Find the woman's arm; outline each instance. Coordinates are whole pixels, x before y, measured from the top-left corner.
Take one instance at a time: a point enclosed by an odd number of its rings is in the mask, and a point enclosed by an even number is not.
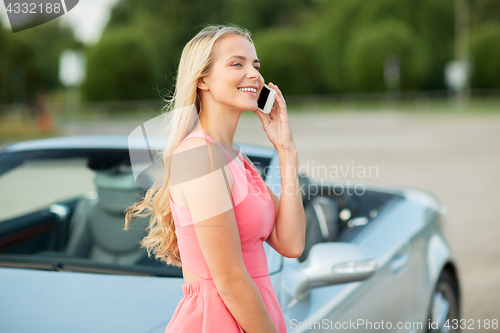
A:
[[[278,207],[276,214],[277,215],[274,227],[267,241],[277,252],[286,257],[296,258],[300,256],[304,250],[305,238],[305,215],[298,177],[298,155],[297,151],[294,147],[293,149],[278,152],[281,178],[281,198],[279,198],[268,188],[274,203],[275,207]]]
[[[270,82],[268,86],[276,92],[275,99],[275,104],[268,115],[265,114],[258,110],[254,110],[261,120],[262,124],[267,136],[278,152],[281,178],[281,194],[277,216],[272,233],[266,241],[278,252],[284,256],[289,257],[299,257],[302,253],[304,249],[305,239],[305,215],[298,177],[298,153],[294,142],[285,100],[281,91],[277,86]],[[274,201],[278,198],[273,198]]]
[[[247,270],[243,259],[239,231],[231,199],[230,189],[224,177],[223,171],[227,165],[224,154],[220,148],[214,144],[210,144],[213,159],[210,162],[205,154],[188,158],[190,165],[197,165],[196,178],[191,180],[188,174],[180,178],[189,180],[178,185],[188,204],[199,244],[217,289],[226,306],[240,326],[248,333],[259,333],[264,332],[274,333],[278,332],[266,308],[259,291]],[[199,139],[192,139],[182,143],[179,147],[191,141],[194,146]],[[200,177],[199,170],[210,170],[210,172]],[[225,172],[226,177],[232,182],[232,176],[230,172]],[[188,172],[185,167],[182,171]]]
[[[286,257],[298,257],[303,253],[305,242],[305,214],[298,179],[298,154],[296,149],[288,151],[282,151],[278,153],[281,170],[281,198],[286,200],[280,200],[267,184],[265,184],[272,198],[275,209],[275,223],[272,232],[266,241],[270,245],[279,253]],[[242,153],[244,159],[255,167],[251,161],[246,155]]]

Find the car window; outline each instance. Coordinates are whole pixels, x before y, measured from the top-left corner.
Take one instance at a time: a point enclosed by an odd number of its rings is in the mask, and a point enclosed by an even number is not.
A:
[[[125,274],[182,277],[181,269],[164,263],[153,257],[148,258],[146,249],[139,247],[150,221],[150,216],[132,218],[131,229],[124,230],[125,210],[143,197],[146,189],[138,183],[133,172],[128,149],[58,149],[26,151],[0,154],[0,260],[8,267],[8,262],[12,262],[12,267],[22,267],[34,269],[52,269],[77,271],[94,272],[115,272],[112,274]],[[267,159],[250,158],[259,170],[270,164]],[[144,172],[145,176],[154,178],[155,173]],[[148,179],[144,184],[153,183]]]
[[[0,211],[0,222],[12,218],[24,215],[47,207],[54,203],[64,201],[70,198],[76,197],[84,193],[95,189],[93,182],[94,172],[86,166],[87,162],[86,158],[65,158],[60,159],[46,159],[28,160],[0,176],[0,200],[2,208]]]
[[[12,267],[19,267],[41,269],[53,269],[53,263],[57,263],[57,269],[86,272],[141,275],[174,276],[182,276],[180,269],[148,257],[146,249],[140,247],[140,241],[144,238],[150,217],[133,218],[131,228],[124,231],[125,210],[142,197],[146,190],[136,184],[130,164],[129,150],[111,149],[63,149],[58,150],[27,151],[15,153],[0,154],[0,213],[0,260],[6,265],[11,262]]]

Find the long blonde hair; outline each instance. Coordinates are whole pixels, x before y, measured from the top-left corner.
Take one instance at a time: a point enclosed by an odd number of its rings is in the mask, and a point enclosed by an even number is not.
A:
[[[182,51],[173,98],[167,100],[164,109],[169,120],[169,139],[162,154],[163,161],[169,161],[176,147],[192,130],[196,124],[197,116],[192,112],[184,111],[194,104],[198,113],[201,108],[201,102],[197,88],[198,79],[207,76],[212,66],[215,56],[214,47],[221,36],[233,34],[243,36],[253,43],[248,30],[235,25],[211,25],[205,27],[193,38],[188,42]],[[141,248],[146,248],[150,258],[152,251],[157,259],[178,267],[182,265],[168,193],[169,189],[168,175],[170,175],[170,163],[163,163],[164,179],[160,179],[147,191],[143,199],[135,203],[126,210],[124,230],[130,229],[131,217],[141,217],[151,215],[150,222],[146,230],[149,234],[140,242]],[[164,181],[164,186],[157,186],[158,181]]]

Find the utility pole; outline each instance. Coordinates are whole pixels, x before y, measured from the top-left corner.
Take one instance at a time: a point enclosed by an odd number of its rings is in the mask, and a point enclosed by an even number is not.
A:
[[[457,104],[461,112],[466,108],[470,94],[470,73],[471,69],[469,56],[468,33],[469,29],[468,24],[468,10],[468,0],[455,0],[455,58],[461,65],[465,73],[465,83],[457,90],[456,94]]]

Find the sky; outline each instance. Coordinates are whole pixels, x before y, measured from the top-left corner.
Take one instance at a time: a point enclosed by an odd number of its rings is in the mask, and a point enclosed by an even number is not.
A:
[[[57,19],[61,25],[68,25],[72,27],[75,34],[75,37],[85,43],[90,44],[97,42],[109,18],[110,9],[119,0],[80,0],[76,6],[70,11]],[[5,8],[4,1],[0,1],[0,17],[3,26],[10,28],[7,15]],[[37,29],[35,27],[31,29]]]

